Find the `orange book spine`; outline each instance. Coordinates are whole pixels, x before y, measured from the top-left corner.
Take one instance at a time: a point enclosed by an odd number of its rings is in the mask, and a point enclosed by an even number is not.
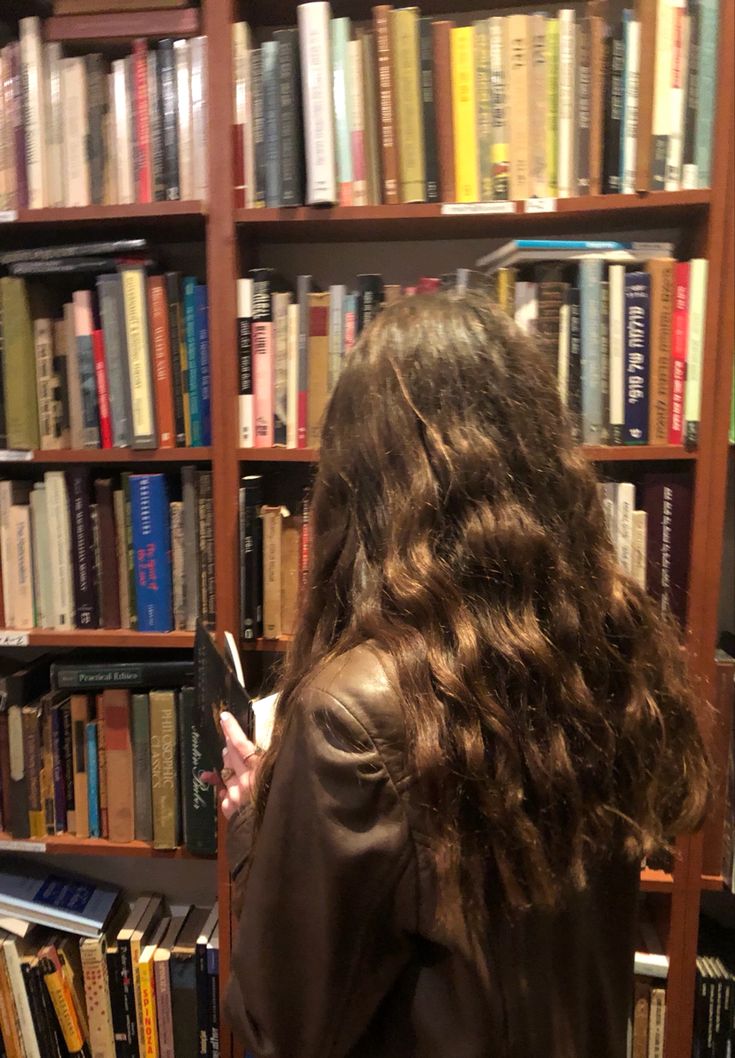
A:
[[[170,343],[169,313],[164,276],[150,276],[148,280],[148,293],[150,326],[152,345],[156,410],[156,415],[159,432],[159,447],[164,448],[174,448],[176,437],[173,382],[171,370],[172,362]]]
[[[136,39],[133,44],[133,54],[135,85],[134,112],[136,175],[136,200],[143,203],[153,202],[152,173],[148,88],[147,44],[146,39]]]
[[[443,202],[456,202],[454,131],[452,104],[451,33],[454,23],[450,21],[435,21],[432,26],[433,45],[434,94],[436,113],[438,162],[440,186],[440,195]]]

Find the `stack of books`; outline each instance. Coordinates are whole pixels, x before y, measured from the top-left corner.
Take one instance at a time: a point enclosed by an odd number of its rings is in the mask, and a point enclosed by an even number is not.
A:
[[[0,447],[22,450],[35,449],[206,446],[211,442],[209,331],[206,286],[177,272],[149,276],[151,264],[144,239],[123,240],[9,252],[0,256],[0,265],[10,273],[0,279],[0,351],[3,383],[0,387]],[[70,300],[38,279],[66,274],[92,276],[92,289],[74,289]]]
[[[88,468],[82,466],[45,473],[42,481],[0,480],[0,626],[15,629],[125,628],[160,633],[193,628],[199,615],[207,626],[215,624],[214,595],[212,473],[184,466],[179,482],[172,475],[123,473],[117,481],[109,477],[91,480]]]
[[[561,394],[577,422],[580,442],[587,444],[670,444],[696,448],[699,432],[708,271],[707,260],[675,261],[671,243],[630,243],[575,240],[517,240],[480,259],[477,266],[490,272],[497,301],[524,331],[534,336],[557,374]]]
[[[8,1058],[63,1058],[68,1055],[164,1054],[176,1058],[219,1053],[219,907],[169,906],[160,895],[143,895],[128,905],[117,893],[84,880],[40,875],[31,884],[24,873],[2,870],[0,874],[0,923],[6,907],[12,909],[12,929],[0,929],[0,1041]],[[56,908],[65,900],[83,909],[76,924]],[[38,907],[48,906],[41,925],[26,925],[38,921]]]
[[[214,790],[199,779],[199,771],[211,767],[194,721],[195,714],[192,661],[68,661],[50,666],[47,658],[0,676],[3,693],[0,715],[0,808],[3,830],[13,838],[43,840],[48,836],[68,834],[81,839],[100,838],[119,843],[143,840],[158,849],[175,849],[182,845],[192,854],[210,856],[216,854],[216,811]],[[22,738],[9,738],[13,731],[22,732]]]
[[[255,48],[246,22],[233,27],[236,203],[242,207],[338,204],[343,206],[422,202],[470,203],[709,186],[717,58],[718,0],[703,0],[694,7],[657,0],[632,10],[593,1],[578,8],[484,18],[467,24],[421,17],[417,7],[374,6],[372,23],[353,25],[348,17],[333,18],[330,4],[321,0],[298,6],[298,29],[283,29]]]
[[[657,933],[644,907],[640,916],[638,946],[634,957],[635,985],[632,1016],[629,1025],[629,1044],[628,1053],[636,1058],[664,1058],[664,1042],[666,1023],[667,982],[669,969],[669,957],[665,954]]]
[[[110,61],[101,53],[65,57],[61,43],[44,43],[40,19],[31,17],[20,20],[20,40],[6,45],[0,52],[0,84],[5,88],[0,117],[0,210],[14,211],[22,208],[71,207],[207,198],[207,53],[205,37],[161,41],[152,49],[144,38],[134,41],[132,55]]]

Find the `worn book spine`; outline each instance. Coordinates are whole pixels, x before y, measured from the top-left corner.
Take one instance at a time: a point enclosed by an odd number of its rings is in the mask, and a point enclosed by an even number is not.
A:
[[[105,839],[109,839],[109,811],[106,744],[103,711],[103,702],[101,694],[96,694],[95,699],[96,739],[99,801],[100,829],[100,836]]]
[[[107,964],[107,946],[105,936],[88,938],[81,941],[79,946],[85,996],[87,1003],[88,1023],[92,1058],[115,1058],[115,1041]]]
[[[160,448],[174,448],[176,441],[176,431],[170,343],[169,314],[164,275],[150,276],[147,281],[148,291],[148,305],[150,325],[150,340],[154,362],[156,417],[158,429],[158,443]]]
[[[192,112],[193,190],[195,199],[206,202],[208,191],[207,158],[208,143],[207,108],[207,37],[197,36],[190,39],[190,66],[191,76],[190,80]]]
[[[11,543],[11,561],[15,563],[15,574],[13,588],[15,593],[14,608],[16,627],[30,629],[36,626],[34,599],[32,544],[30,519],[29,490],[20,501],[11,506],[9,522],[6,531],[9,535]]]
[[[625,275],[625,419],[624,444],[647,444],[648,436],[650,319],[650,276],[645,272],[630,272]]]
[[[79,628],[99,628],[99,616],[95,578],[89,490],[90,485],[88,468],[82,467],[74,467],[66,471],[67,486],[69,495],[73,548],[73,562],[75,613],[75,625]]]
[[[695,158],[695,133],[696,129],[700,42],[700,23],[701,9],[698,0],[689,0],[687,11],[689,24],[687,66],[687,82],[683,138],[681,185],[683,189],[692,189],[698,186]]]
[[[186,629],[185,586],[186,573],[184,551],[183,503],[179,501],[174,501],[169,504],[170,514],[172,566],[173,592],[173,621],[175,630],[182,630]]]
[[[529,174],[530,194],[534,197],[545,197],[548,193],[548,178],[546,144],[547,76],[546,66],[547,60],[546,38],[549,19],[545,13],[534,13],[530,18],[529,79]],[[579,109],[579,121],[582,121],[582,103],[580,94]]]
[[[88,132],[86,144],[91,204],[104,204],[104,130],[107,108],[107,96],[102,56],[98,54],[89,54],[84,57],[87,83],[87,118]]]
[[[508,63],[505,47],[503,19],[499,17],[489,19],[490,96],[491,116],[491,129],[492,195],[493,200],[503,201],[508,199],[509,193],[508,76]]]
[[[22,18],[19,23],[20,62],[23,90],[23,121],[25,128],[26,150],[25,154],[28,189],[28,207],[33,209],[47,206],[46,194],[47,174],[45,86],[41,23],[37,17]]]
[[[164,198],[169,201],[180,199],[178,135],[177,110],[178,105],[174,48],[174,42],[169,38],[160,41],[158,45],[158,74],[159,84],[158,88],[161,114],[161,127],[163,180]]]
[[[479,197],[477,143],[475,127],[476,117],[476,95],[474,53],[474,26],[452,28],[451,33],[451,65],[453,112],[455,163],[455,189],[457,202],[477,202]]]
[[[256,269],[251,272],[253,283],[252,318],[252,352],[255,434],[254,441],[255,447],[272,447],[274,442],[273,433],[274,413],[273,409],[274,395],[274,343],[271,286],[271,272],[267,269]]]
[[[20,278],[4,277],[0,279],[1,316],[3,325],[4,386],[7,444],[11,449],[33,449],[39,447],[38,408],[32,322],[26,283]]]
[[[54,768],[53,755],[54,746],[52,724],[52,696],[45,696],[41,701],[41,730],[40,734],[41,742],[41,798],[43,807],[44,825],[45,834],[50,835],[56,834],[55,811]]]
[[[29,793],[29,784],[26,769],[22,714],[21,706],[13,704],[7,709],[7,718],[9,749],[10,797],[9,830],[12,837],[18,839],[30,837]]]
[[[241,633],[244,640],[254,640],[263,634],[262,595],[262,523],[260,517],[260,509],[262,502],[262,478],[259,474],[242,477],[239,493],[240,571]]]
[[[39,423],[40,445],[42,449],[53,449],[58,447],[55,431],[53,400],[53,320],[41,318],[33,321],[37,395],[39,414]]]
[[[89,704],[87,695],[71,695],[71,721],[74,798],[75,809],[74,811],[75,835],[80,838],[89,837],[89,811],[86,748],[86,728],[89,718]]]
[[[108,793],[108,825],[110,841],[126,843],[135,838],[135,818],[134,814],[135,790],[133,759],[131,740],[131,716],[130,693],[124,689],[110,688],[102,691],[102,723],[104,731]]]
[[[265,162],[265,205],[272,208],[283,206],[281,162],[281,140],[280,61],[280,43],[276,40],[268,40],[262,46],[262,84]]]
[[[58,472],[48,472],[44,475],[47,503],[48,535],[53,551],[54,574],[52,580],[53,613],[56,627],[63,628],[73,627],[75,608],[72,574],[72,541],[71,512],[65,474],[62,470]]]
[[[130,698],[131,741],[133,765],[134,813],[134,833],[136,840],[153,841],[151,778],[151,741],[149,699],[147,693],[133,693]]]
[[[559,82],[559,23],[556,17],[546,19],[545,54],[545,63],[546,83],[544,88],[546,104],[545,109],[546,126],[544,131],[545,143],[548,196],[557,197],[558,185],[558,104]]]
[[[456,198],[454,133],[453,116],[451,51],[451,35],[454,23],[443,20],[433,21],[432,30],[434,85],[434,93],[436,104],[436,130],[439,180],[441,200],[445,202],[454,202]]]
[[[576,192],[580,197],[590,194],[590,145],[591,111],[591,20],[587,15],[579,19],[576,29],[576,111],[575,160]]]
[[[120,597],[118,582],[119,571],[116,549],[116,531],[112,482],[108,479],[96,479],[94,485],[98,516],[101,559],[100,593],[101,599],[102,623],[105,628],[121,628]]]
[[[650,277],[649,414],[649,443],[653,445],[668,444],[670,394],[670,374],[672,343],[672,319],[674,292],[674,262],[671,258],[647,261],[645,268]]]
[[[297,10],[301,59],[306,165],[306,200],[308,205],[333,204],[338,200],[335,159],[335,146],[333,113],[332,64],[330,40],[330,4],[318,0],[318,2],[300,5]]]
[[[70,447],[69,367],[68,330],[64,318],[54,321],[52,397],[54,438],[58,448],[66,449]],[[2,422],[0,422],[0,443],[2,443]],[[3,385],[0,381],[0,401],[2,398]],[[2,343],[0,340],[0,356]]]
[[[166,480],[163,474],[131,475],[130,481],[131,511],[136,577],[136,605],[139,631],[166,632],[172,631],[172,598],[169,512]]]
[[[186,376],[182,368],[181,350],[182,346],[182,322],[180,302],[180,278],[177,272],[167,272],[165,276],[166,292],[169,321],[169,339],[170,369],[173,391],[176,446],[184,446],[187,442],[186,412],[188,408],[188,393],[185,386]]]
[[[377,49],[379,98],[383,179],[383,202],[387,204],[395,204],[399,202],[399,171],[398,160],[399,150],[395,125],[395,89],[391,59],[390,16],[392,9],[391,5],[378,5],[373,8],[373,19]]]
[[[510,185],[510,198],[524,200],[530,197],[532,192],[530,135],[531,129],[530,108],[531,40],[531,28],[532,16],[524,15],[507,16],[506,25],[507,34],[509,106],[512,118],[509,123]]]
[[[491,201],[493,196],[492,165],[492,152],[491,141],[492,133],[491,110],[489,21],[485,19],[474,22],[475,73],[476,77],[476,131],[478,150],[479,188],[479,200],[484,201]]]
[[[155,419],[147,305],[146,276],[144,267],[126,266],[121,269],[121,277],[130,383],[133,436],[133,446],[137,448],[155,448],[157,439]]]
[[[393,83],[395,87],[395,108],[399,169],[399,196],[402,203],[426,201],[426,179],[424,161],[424,136],[421,97],[421,77],[418,10],[415,6],[392,10],[389,21],[391,40],[391,54],[393,65]]]
[[[153,201],[153,176],[148,85],[148,49],[147,40],[138,38],[133,43],[133,63],[134,79],[133,114],[135,145],[135,155],[134,160],[136,201],[146,203]]]
[[[162,691],[150,692],[151,756],[152,810],[153,826],[153,842],[155,848],[176,848],[179,842],[179,813],[178,768],[176,704],[174,691]]]
[[[701,412],[702,380],[702,366],[704,345],[707,290],[708,264],[706,259],[697,258],[690,261],[690,285],[686,363],[686,378],[684,404],[684,441],[687,448],[695,449],[698,443]]]
[[[577,86],[575,65],[576,53],[576,31],[575,12],[570,9],[563,9],[558,12],[559,26],[559,89],[558,100],[559,116],[558,139],[558,198],[571,197],[576,189],[574,180],[575,138],[575,99]]]
[[[304,200],[304,140],[298,29],[277,30],[273,35],[279,46],[280,96],[280,135],[282,193],[281,198],[283,206],[303,205]]]
[[[328,374],[329,352],[328,329],[329,305],[329,292],[324,293],[313,293],[309,295],[308,381],[309,404],[308,409],[308,447],[318,448],[320,441],[322,420],[328,399]]]
[[[216,854],[217,844],[215,792],[213,787],[200,779],[200,771],[209,764],[204,759],[200,734],[194,721],[195,693],[194,688],[183,688],[178,697],[178,744],[180,757],[181,797],[183,824],[183,842],[188,851],[194,855],[211,856]]]
[[[689,308],[690,268],[689,262],[677,262],[675,266],[671,356],[670,367],[668,444],[682,445],[684,424],[684,406]]]
[[[250,54],[250,72],[252,88],[253,114],[252,136],[253,144],[253,207],[265,207],[266,199],[265,148],[265,131],[264,114],[262,49],[253,49]]]
[[[657,57],[657,24],[658,0],[636,0],[635,9],[636,20],[640,23],[640,54],[643,59],[640,66],[636,139],[635,191],[649,190],[651,175],[653,115],[654,109],[654,86]]]

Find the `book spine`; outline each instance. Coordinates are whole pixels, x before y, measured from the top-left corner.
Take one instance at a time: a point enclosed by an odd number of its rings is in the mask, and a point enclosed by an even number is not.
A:
[[[131,107],[128,82],[126,59],[112,61],[112,109],[114,136],[116,145],[115,156],[115,179],[118,201],[122,204],[133,203],[135,196],[134,189],[131,126]]]
[[[309,293],[311,289],[311,276],[301,276],[297,277],[297,301],[299,308],[298,347],[298,395],[297,418],[297,447],[302,448],[307,447],[308,409],[309,400],[308,381],[309,349],[308,345],[309,323]]]
[[[577,64],[576,107],[575,166],[577,195],[584,196],[590,194],[590,140],[591,118],[591,19],[587,16],[583,16],[577,26],[576,41]]]
[[[43,838],[46,832],[44,810],[41,791],[41,751],[40,710],[32,706],[24,706],[21,711],[21,721],[23,745],[23,767],[27,793],[28,831],[30,838]]]
[[[124,340],[122,293],[119,275],[99,276],[97,282],[98,296],[104,341],[105,361],[111,424],[111,440],[114,447],[128,447],[132,441],[130,395],[127,356]]]
[[[649,188],[655,190],[663,190],[665,185],[665,175],[670,119],[670,84],[673,65],[673,44],[674,10],[673,0],[657,0],[654,88],[651,133]]]
[[[200,408],[202,444],[208,447],[211,443],[211,387],[209,341],[209,327],[207,293],[207,287],[202,284],[197,284],[195,292],[196,329],[200,390]]]
[[[192,150],[193,194],[196,199],[206,202],[208,191],[207,160],[207,139],[208,135],[207,118],[207,37],[197,36],[190,40],[190,81],[192,116]]]
[[[44,45],[46,105],[46,205],[50,207],[60,207],[64,203],[61,75],[62,46],[58,41]]]
[[[308,381],[309,402],[308,409],[308,443],[310,447],[318,447],[321,434],[321,425],[328,398],[328,385],[329,341],[328,337],[329,293],[322,294],[312,293],[309,298]],[[366,291],[361,299],[365,312],[373,311],[366,306],[369,297],[377,312],[378,303],[370,291]],[[365,319],[365,326],[369,321],[369,314]],[[364,277],[358,277],[359,282]]]
[[[668,444],[681,445],[683,440],[683,425],[688,328],[690,275],[688,262],[678,262],[675,267],[674,294],[672,330],[672,344],[669,391],[670,395],[668,437]]]
[[[39,416],[39,431],[41,448],[50,449],[58,447],[55,437],[52,388],[53,380],[53,325],[51,319],[35,319],[33,323],[37,395]]]
[[[559,20],[554,17],[547,19],[545,48],[546,50],[545,66],[546,72],[546,83],[545,87],[546,103],[545,115],[546,119],[545,138],[548,194],[552,197],[556,197],[558,189],[558,132],[559,110]]]
[[[288,344],[288,309],[290,302],[290,295],[285,292],[272,295],[274,367],[274,410],[273,443],[280,446],[286,446],[287,412],[287,366]]]
[[[158,443],[161,448],[174,448],[176,439],[175,434],[176,430],[174,410],[174,402],[169,324],[169,314],[166,293],[165,280],[163,276],[152,276],[147,279],[149,308],[150,336],[154,362],[153,369],[155,385],[156,416],[158,428]]]
[[[421,202],[426,200],[426,182],[424,164],[423,118],[421,100],[421,81],[418,8],[403,8],[391,12],[389,23],[391,38],[391,54],[394,65],[393,78],[395,89],[395,107],[396,127],[400,149],[398,153],[399,167],[399,195],[402,202]]]
[[[647,263],[646,268],[651,278],[650,362],[649,443],[656,445],[668,443],[670,395],[670,378],[672,343],[672,315],[674,295],[674,262],[668,258],[660,261],[652,260]]]
[[[382,197],[381,149],[380,136],[380,114],[378,80],[378,67],[377,52],[374,32],[364,30],[359,36],[362,49],[362,64],[363,78],[365,145],[366,160],[367,204],[374,205],[380,204]]]
[[[602,192],[602,182],[604,126],[604,102],[606,86],[605,39],[606,26],[604,17],[599,13],[598,5],[593,5],[589,19],[590,45],[590,119],[589,142],[589,168],[590,178],[589,193],[596,196]]]
[[[25,128],[25,153],[28,188],[28,209],[41,208],[46,205],[46,112],[44,102],[44,68],[42,50],[41,22],[37,17],[21,19],[19,25],[20,49],[20,66],[23,90],[23,121]]]
[[[131,395],[131,405],[134,448],[156,448],[156,430],[153,397],[153,388],[150,355],[145,272],[144,268],[126,267],[121,270],[121,276]]]
[[[253,281],[250,277],[237,280],[237,322],[239,385],[239,446],[247,448],[254,446],[254,407],[252,351],[252,339]]]
[[[170,38],[159,41],[158,50],[158,70],[163,162],[163,180],[165,200],[171,201],[180,199],[177,106],[177,94],[174,43]]]
[[[73,735],[70,700],[66,699],[60,706],[61,744],[61,762],[64,784],[64,793],[66,808],[67,832],[76,833],[76,810],[73,759]]]
[[[107,772],[107,752],[104,723],[102,694],[97,694],[96,699],[96,728],[98,772],[99,798],[100,831],[102,838],[109,839],[109,786]]]
[[[85,731],[87,770],[87,792],[89,819],[89,837],[101,837],[101,831],[99,801],[99,784],[97,746],[97,733],[96,722],[92,721],[86,724]]]
[[[107,449],[112,448],[112,427],[104,341],[103,332],[99,329],[95,329],[92,334],[92,347],[96,385],[100,441],[102,448]]]
[[[377,5],[372,9],[377,50],[379,100],[383,179],[383,201],[387,204],[399,203],[398,160],[398,147],[395,123],[395,86],[393,78],[393,65],[391,61],[391,50],[390,17],[392,9],[391,5]]]
[[[609,272],[609,402],[610,443],[616,445],[623,444],[625,424],[625,267],[621,265],[610,265]]]
[[[420,69],[421,85],[421,99],[423,126],[424,170],[426,186],[426,202],[440,202],[439,158],[437,140],[437,111],[435,93],[435,79],[433,53],[432,26],[432,18],[420,18],[419,24]]]
[[[135,166],[135,187],[136,201],[144,203],[153,201],[153,182],[148,85],[148,56],[147,41],[138,38],[133,44],[134,81],[135,85],[134,98]]]
[[[299,330],[299,304],[289,304],[287,322],[288,326],[287,349],[286,444],[287,448],[297,448],[298,385],[298,370],[299,358],[298,354]]]
[[[28,175],[26,144],[26,126],[24,118],[23,83],[19,42],[14,42],[9,45],[10,79],[10,101],[11,119],[13,134],[17,184],[15,200],[19,208],[28,208],[29,204]]]
[[[152,808],[153,822],[153,843],[155,848],[175,848],[179,844],[178,821],[177,728],[175,694],[171,691],[152,691],[150,695]]]
[[[508,123],[508,85],[506,56],[504,48],[504,36],[503,19],[499,17],[489,18],[490,100],[491,122],[492,199],[503,201],[509,198],[509,146]]]
[[[265,270],[257,270],[252,273],[253,279],[252,350],[255,430],[255,447],[272,447],[274,442],[273,432],[274,414],[274,344],[270,274]]]
[[[124,530],[126,550],[126,559],[128,579],[129,615],[130,628],[137,629],[138,623],[136,591],[136,578],[133,539],[130,489],[130,474],[125,472],[122,476],[124,503]]]
[[[72,695],[71,702],[72,754],[75,810],[75,835],[80,838],[89,838],[89,808],[86,751],[86,727],[89,717],[88,698],[84,695]]]
[[[220,1009],[219,966],[219,951],[208,946],[207,960],[209,995],[208,1003],[209,1015],[209,1029],[208,1052],[214,1058],[219,1058],[219,1049],[220,1029],[219,1025]]]
[[[174,629],[179,630],[186,630],[185,586],[186,572],[184,554],[183,503],[179,501],[170,502],[171,547],[172,559],[173,600],[173,611]]]
[[[699,26],[700,40],[697,84],[696,123],[694,138],[694,152],[697,186],[701,188],[711,187],[711,169],[714,116],[715,90],[717,77],[717,54],[719,19],[719,7],[718,0],[699,0]]]
[[[200,610],[199,583],[197,572],[200,559],[199,532],[199,505],[197,472],[193,466],[184,466],[182,472],[184,554],[187,575],[184,584],[185,628],[194,630],[197,616]]]
[[[341,370],[344,347],[344,321],[346,290],[345,285],[332,285],[329,289],[329,349],[328,372],[328,389],[331,395]]]
[[[348,40],[348,63],[350,71],[350,137],[353,179],[353,203],[357,206],[368,205],[367,160],[367,146],[366,142],[363,49],[362,40]]]
[[[241,581],[240,585],[241,607],[241,633],[244,640],[254,640],[263,634],[262,595],[262,525],[260,517],[260,507],[262,503],[261,478],[257,476],[243,478],[239,494],[240,538],[240,561]]]
[[[687,0],[681,0],[681,6],[674,7],[673,42],[672,40],[673,65],[670,88],[670,120],[665,169],[665,190],[672,191],[680,190],[681,185],[684,127],[686,106],[689,23],[689,17],[687,13]]]
[[[86,145],[89,174],[91,204],[104,204],[104,164],[105,160],[104,131],[107,107],[107,95],[101,55],[85,55],[85,63],[87,83],[87,115],[88,133]]]
[[[125,1042],[126,1058],[139,1058],[139,1028],[137,1018],[134,985],[135,970],[130,940],[126,939],[118,940],[119,979],[122,985],[122,1005],[124,1013],[125,1031],[126,1038]]]
[[[158,1034],[160,1058],[176,1058],[175,1048],[172,1003],[171,977],[170,972],[171,960],[170,953],[168,959],[154,959],[154,984],[156,1000]]]
[[[176,80],[177,122],[179,181],[180,197],[184,200],[194,199],[191,90],[190,79],[190,42],[186,40],[175,40],[173,44]]]
[[[635,499],[635,487],[630,483],[621,483],[617,485],[616,506],[617,510],[616,525],[616,538],[615,542],[618,560],[624,571],[629,574],[632,572],[633,530],[633,511]]]
[[[210,1025],[209,1012],[209,986],[207,970],[207,946],[206,941],[198,940],[195,951],[195,981],[197,1020],[197,1037],[198,1047],[197,1054],[202,1058],[209,1058],[208,1043]]]
[[[434,90],[436,105],[436,131],[440,193],[442,202],[452,202],[456,200],[454,135],[453,116],[451,46],[451,35],[453,23],[446,21],[433,21],[432,28]]]
[[[281,536],[282,508],[262,506],[261,511],[263,530],[263,624],[265,637],[269,639],[278,639],[282,632],[281,609],[282,605],[281,584]]]
[[[112,486],[111,480],[98,479],[94,483],[100,542],[100,574],[98,582],[101,605],[102,625],[107,628],[120,628],[120,597],[118,585],[118,566],[116,550],[116,533]]]
[[[165,274],[166,293],[168,314],[170,369],[173,392],[176,447],[186,445],[187,438],[185,409],[188,405],[188,394],[184,390],[185,378],[182,369],[181,349],[182,345],[182,325],[180,305],[180,286],[178,273],[170,272]]]
[[[35,363],[33,352],[33,336],[28,291],[23,280],[4,276],[0,281],[0,297],[4,344],[4,389],[7,438],[8,445],[15,449],[33,449],[39,446],[37,393]]]
[[[107,950],[104,938],[91,938],[83,940],[80,944],[80,955],[89,1024],[90,1047],[93,1058],[112,1058],[115,1054],[115,1039],[114,1035],[107,963]]]
[[[474,26],[455,28],[451,29],[451,64],[455,165],[455,189],[457,202],[476,202],[479,196],[477,146],[475,127],[476,102],[474,56]]]
[[[704,343],[708,262],[704,259],[693,259],[690,263],[690,284],[686,377],[684,405],[684,440],[687,448],[695,448],[698,443],[699,427],[701,412],[702,378],[702,366]]]
[[[625,72],[623,96],[624,100],[624,111],[621,135],[622,139],[622,181],[621,192],[633,194],[635,190],[636,174],[637,131],[639,98],[640,54],[640,22],[631,17],[629,12],[625,12]]]
[[[280,124],[281,111],[280,88],[280,45],[276,39],[264,43],[261,48],[262,62],[262,80],[265,170],[265,201],[267,207],[280,207],[283,203],[281,163],[281,142],[282,136]]]
[[[142,1058],[159,1058],[158,1034],[157,1029],[154,969],[152,960],[140,961],[138,969],[140,987],[142,1023],[141,1030]]]
[[[201,549],[200,567],[201,571],[201,612],[204,623],[209,626],[215,625],[214,573],[213,526],[212,499],[212,475],[210,471],[200,472],[199,485],[199,534]]]
[[[559,28],[559,79],[558,102],[559,119],[558,134],[558,197],[563,198],[570,197],[573,192],[574,123],[576,83],[575,73],[576,33],[575,12],[570,9],[563,9],[558,12]]]
[[[644,272],[633,272],[625,275],[625,368],[626,386],[624,442],[628,444],[646,444],[648,440],[649,351],[650,345],[650,276]]]
[[[304,204],[304,146],[298,33],[296,29],[277,31],[274,35],[279,44],[280,70],[280,103],[282,202],[283,206],[294,206]]]
[[[196,317],[196,279],[186,276],[183,281],[183,305],[185,341],[188,366],[188,383],[189,409],[191,429],[191,444],[196,447],[202,446],[201,391],[201,384],[199,364]]]
[[[166,193],[164,178],[164,156],[161,101],[160,96],[160,85],[158,65],[159,57],[157,51],[149,51],[147,58],[147,79],[150,127],[152,196],[154,201],[165,201]]]
[[[339,204],[343,206],[353,205],[353,181],[349,115],[350,111],[351,73],[349,64],[348,43],[350,35],[350,20],[346,18],[332,18],[331,23],[331,47],[334,119]]]
[[[70,468],[66,473],[70,505],[74,560],[72,564],[74,578],[75,624],[78,628],[99,628],[99,621],[93,559],[92,531],[89,492],[89,478],[87,469],[82,467]]]
[[[646,590],[646,552],[647,518],[646,512],[641,510],[634,510],[632,516],[632,554],[631,573],[634,580],[642,589]]]
[[[76,348],[81,394],[82,427],[84,447],[100,447],[100,441],[95,364],[93,341],[93,321],[92,296],[89,291],[74,291],[73,298],[74,323],[76,336]]]
[[[302,5],[297,9],[301,60],[307,180],[306,199],[309,205],[332,204],[337,201],[333,115],[331,52],[330,45],[330,8],[328,2],[318,1]]]
[[[476,84],[476,131],[478,150],[479,188],[479,197],[481,201],[491,201],[493,188],[492,183],[492,152],[491,141],[492,133],[490,87],[489,24],[489,19],[474,22],[474,41],[475,55],[474,60]]]
[[[180,758],[181,792],[183,823],[183,842],[188,851],[194,855],[214,856],[217,849],[215,789],[198,778],[205,763],[201,735],[194,721],[195,709],[195,691],[191,688],[184,688],[179,695],[178,706],[178,742]]]
[[[41,971],[46,989],[50,998],[64,1044],[71,1058],[75,1058],[84,1053],[85,1040],[69,987],[64,980],[61,971],[57,969],[49,958],[41,958],[40,963]]]
[[[250,54],[250,66],[253,106],[253,125],[252,129],[253,149],[253,207],[265,206],[266,198],[265,151],[265,127],[264,114],[262,49],[253,49]]]
[[[640,24],[640,54],[645,60],[639,64],[639,82],[636,142],[635,191],[647,191],[650,186],[651,172],[655,74],[658,62],[657,51],[657,18],[658,0],[638,0],[636,7],[636,17]]]
[[[601,304],[600,287],[602,280],[602,262],[598,259],[582,261],[579,268],[580,286],[582,415],[582,441],[586,444],[599,444],[603,418],[601,405],[600,368],[600,333],[601,327],[600,308]]]
[[[684,134],[682,160],[682,181],[681,185],[683,189],[692,189],[697,187],[697,177],[694,152],[697,109],[697,99],[699,68],[700,34],[700,5],[698,0],[689,0],[688,6],[689,33],[687,63],[687,84],[684,123]]]
[[[52,760],[53,764],[54,816],[56,834],[66,832],[68,827],[67,818],[67,809],[66,786],[64,770],[63,719],[62,706],[56,702],[51,709]]]
[[[608,48],[610,77],[605,122],[604,175],[604,193],[617,193],[621,191],[621,161],[620,156],[625,58],[622,14],[614,3],[607,44]]]
[[[145,475],[132,475],[130,479],[131,509],[135,558],[137,615],[139,631],[168,632],[172,630],[172,601],[169,508],[164,475],[159,474]]]

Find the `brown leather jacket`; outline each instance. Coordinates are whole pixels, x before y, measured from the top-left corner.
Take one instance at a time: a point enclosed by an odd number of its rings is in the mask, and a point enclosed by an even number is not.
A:
[[[231,822],[228,838],[237,905],[241,908],[227,995],[228,1018],[253,1058],[624,1058],[632,985],[637,868],[611,858],[585,892],[570,898],[567,908],[555,914],[532,912],[513,919],[491,908],[486,960],[480,967],[459,944],[442,935],[434,920],[432,859],[412,776],[406,765],[401,716],[388,658],[366,643],[326,665],[311,682],[282,742],[264,820],[250,864],[252,809],[243,809]]]

